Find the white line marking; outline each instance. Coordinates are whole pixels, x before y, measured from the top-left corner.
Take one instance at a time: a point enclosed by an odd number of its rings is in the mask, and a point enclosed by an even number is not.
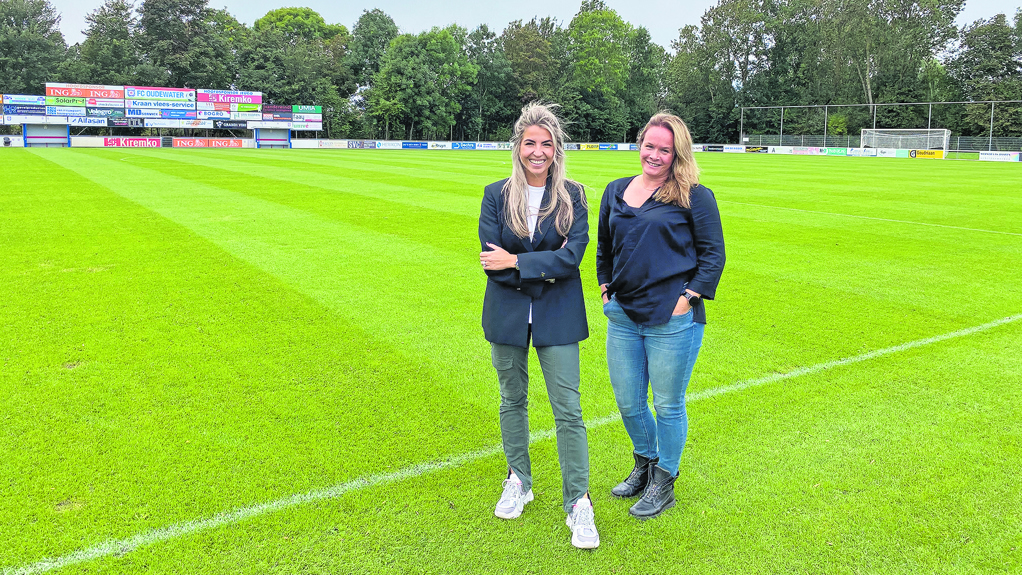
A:
[[[1022,236],[1022,233],[1009,232],[981,229],[921,222],[864,216],[793,208],[742,202],[731,200],[717,200],[721,203],[728,203],[765,208],[834,216],[889,222],[919,225],[986,233],[1015,236]]]
[[[413,465],[391,473],[366,476],[320,490],[316,490],[222,513],[206,519],[188,521],[141,533],[129,538],[109,541],[59,557],[43,560],[18,568],[4,568],[3,575],[33,575],[109,556],[122,556],[142,546],[165,541],[311,502],[339,497],[349,492],[397,482],[434,472],[456,467],[499,454],[503,451],[499,445],[440,460]],[[1020,314],[996,320],[988,323],[847,358],[818,364],[784,373],[775,374],[689,394],[686,399],[689,403],[860,362],[903,351],[981,332],[1022,319]],[[620,420],[618,412],[586,422],[589,429],[601,427]],[[554,437],[556,431],[549,429],[530,434],[530,444]]]

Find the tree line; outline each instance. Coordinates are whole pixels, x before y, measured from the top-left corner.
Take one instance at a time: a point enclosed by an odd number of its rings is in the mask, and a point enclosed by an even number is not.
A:
[[[512,21],[501,31],[455,25],[404,35],[391,16],[378,9],[366,10],[349,30],[344,24],[331,24],[309,7],[271,10],[250,27],[205,0],[109,0],[88,15],[84,41],[68,47],[58,27],[60,17],[48,0],[0,0],[0,93],[42,94],[44,82],[181,87],[261,91],[269,103],[323,105],[326,126],[333,137],[416,139],[506,140],[522,103],[537,99],[558,103],[575,141],[631,141],[651,114],[666,109],[685,118],[698,141],[737,142],[742,106],[996,100],[1022,100],[1022,12],[982,19],[959,29],[954,22],[965,0],[722,0],[703,14],[699,25],[682,26],[670,52],[653,41],[647,29],[627,23],[601,0],[582,0],[578,13],[566,24],[550,18]],[[962,135],[987,135],[991,106],[939,106],[933,113],[921,106],[878,107],[875,111],[881,127],[947,127]],[[828,134],[854,133],[872,125],[873,107],[835,109],[827,117]],[[822,114],[816,109],[786,110],[784,133],[820,134],[824,129]],[[995,109],[995,135],[1022,135],[1022,106],[1005,104]],[[779,113],[760,111],[744,116],[745,133],[776,132]]]

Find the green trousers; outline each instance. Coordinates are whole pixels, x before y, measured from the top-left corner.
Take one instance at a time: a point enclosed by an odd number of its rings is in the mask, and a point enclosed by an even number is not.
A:
[[[554,417],[559,461],[561,471],[564,512],[570,513],[573,504],[588,491],[589,467],[587,435],[580,404],[580,379],[579,344],[536,347]],[[492,363],[497,371],[501,394],[500,421],[503,447],[508,464],[522,482],[525,492],[532,488],[531,460],[529,454],[528,398],[528,348],[492,343]]]

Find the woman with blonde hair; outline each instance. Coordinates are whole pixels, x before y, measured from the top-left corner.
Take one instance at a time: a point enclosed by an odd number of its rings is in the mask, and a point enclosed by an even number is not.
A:
[[[596,548],[599,544],[592,503],[588,494],[589,468],[586,430],[581,413],[579,342],[589,336],[579,266],[588,243],[588,209],[582,186],[566,178],[563,128],[550,106],[535,103],[524,106],[512,138],[512,176],[485,187],[479,223],[480,263],[487,276],[482,323],[500,388],[500,428],[508,468],[495,516],[514,520],[533,499],[528,420],[528,347],[531,340],[540,362],[554,415],[566,522],[572,532],[571,543],[578,548]]]
[[[624,424],[633,444],[635,466],[626,479],[610,491],[615,497],[642,497],[629,510],[638,519],[652,518],[675,505],[674,488],[688,427],[684,396],[701,346],[706,319],[704,301],[713,299],[725,264],[724,241],[718,208],[712,191],[698,183],[699,171],[692,152],[692,140],[685,123],[675,115],[663,113],[653,115],[638,137],[642,173],[610,182],[605,191],[600,208],[597,253],[597,274],[608,322],[607,359],[611,383]],[[656,412],[655,420],[647,404],[651,388]]]

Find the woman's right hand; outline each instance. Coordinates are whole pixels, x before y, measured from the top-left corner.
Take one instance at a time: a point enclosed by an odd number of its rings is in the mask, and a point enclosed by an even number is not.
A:
[[[692,306],[687,298],[683,294],[679,299],[672,313],[673,316],[683,315],[689,312]]]
[[[601,296],[603,304],[606,305],[610,300],[607,294],[608,284],[603,284],[598,287],[601,291]]]

